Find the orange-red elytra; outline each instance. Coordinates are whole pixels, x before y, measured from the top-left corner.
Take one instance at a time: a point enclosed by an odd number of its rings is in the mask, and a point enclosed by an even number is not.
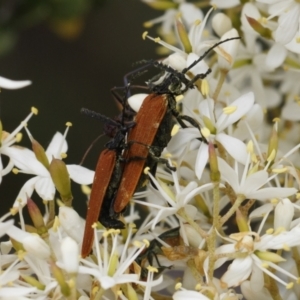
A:
[[[116,151],[107,149],[104,149],[100,154],[97,164],[90,197],[86,218],[86,223],[85,227],[83,243],[82,244],[81,255],[84,259],[91,251],[94,239],[94,235],[93,224],[97,222],[104,199],[105,195],[113,173],[116,161]]]
[[[167,95],[162,95],[150,94],[145,99],[141,107],[136,116],[135,121],[136,125],[131,130],[128,135],[127,141],[128,147],[124,155],[126,163],[124,167],[122,178],[114,202],[114,211],[118,213],[122,212],[130,200],[136,190],[145,166],[146,160],[149,154],[149,149],[153,144],[159,128],[163,120],[166,116],[168,108],[168,102]],[[172,117],[171,115],[167,121],[172,122]],[[171,136],[167,139],[166,144],[170,140]],[[167,145],[165,144],[162,149]]]
[[[119,100],[123,105],[123,110],[120,118],[111,119],[99,113],[86,109],[81,110],[83,113],[89,116],[100,120],[104,122],[104,133],[112,138],[105,146],[107,148],[101,152],[97,163],[87,212],[85,229],[81,253],[82,257],[88,256],[93,246],[94,234],[93,225],[99,218],[99,220],[103,226],[111,228],[124,228],[124,224],[113,215],[110,214],[110,208],[121,179],[123,166],[121,162],[122,160],[122,154],[125,144],[125,137],[129,129],[136,124],[132,121],[133,115],[128,107],[127,99]],[[127,93],[128,87],[125,87],[126,91],[125,97],[127,97]]]

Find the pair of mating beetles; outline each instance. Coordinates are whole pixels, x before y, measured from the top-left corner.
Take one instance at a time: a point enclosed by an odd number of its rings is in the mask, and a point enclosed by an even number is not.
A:
[[[134,114],[129,105],[127,99],[129,85],[125,88],[126,92],[124,99],[117,98],[123,106],[123,110],[118,120],[112,120],[100,114],[82,108],[83,113],[102,120],[105,124],[105,132],[113,138],[105,145],[106,149],[102,151],[98,160],[88,207],[84,236],[81,254],[83,258],[89,254],[92,248],[94,236],[93,224],[99,219],[103,226],[110,228],[124,228],[124,224],[117,218],[124,210],[135,192],[142,186],[148,176],[143,172],[146,165],[154,175],[158,161],[165,163],[170,170],[176,169],[169,165],[167,160],[159,157],[170,140],[174,116],[182,127],[187,127],[183,120],[190,122],[191,126],[199,127],[198,123],[191,117],[180,114],[176,109],[176,96],[184,94],[188,89],[193,88],[196,81],[204,78],[211,72],[209,68],[206,73],[196,75],[191,81],[186,77],[186,73],[207,55],[214,48],[227,41],[239,38],[240,37],[223,40],[209,48],[202,56],[181,72],[175,70],[157,61],[151,61],[150,64],[168,73],[160,84],[149,83],[150,93],[144,100],[133,121]]]

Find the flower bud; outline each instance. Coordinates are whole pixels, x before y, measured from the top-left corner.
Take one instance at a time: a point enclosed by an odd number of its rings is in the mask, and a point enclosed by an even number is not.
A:
[[[222,13],[218,13],[213,17],[212,22],[212,26],[217,35],[220,37],[232,28],[232,23],[230,19],[226,14]]]
[[[78,243],[82,241],[84,230],[84,221],[83,221],[75,210],[69,207],[63,206],[62,205],[59,209],[59,213],[58,218],[59,216],[59,221],[65,232],[73,239]]]
[[[275,253],[267,251],[255,251],[255,255],[262,260],[273,262],[273,263],[277,263],[285,261],[285,259],[279,255]]]
[[[78,245],[73,239],[69,237],[65,237],[62,242],[61,245],[62,258],[64,265],[64,269],[69,273],[77,273],[79,265],[79,252]]]
[[[294,216],[294,206],[288,198],[286,198],[282,200],[276,205],[275,211],[274,222],[274,228],[275,230],[279,228],[284,228],[289,231],[291,224],[292,220]]]
[[[70,295],[71,292],[70,289],[69,285],[67,283],[63,273],[61,269],[53,262],[51,262],[50,265],[52,273],[54,277],[57,281],[61,289],[62,294],[66,297]]]
[[[40,282],[35,278],[34,277],[23,274],[21,276],[24,281],[34,287],[35,287],[40,290],[44,290],[45,289],[45,285]]]
[[[219,54],[218,57],[218,63],[220,68],[224,70],[230,70],[234,62],[236,56],[239,43],[239,39],[235,39],[233,40],[227,41],[222,44],[216,48],[216,52]],[[225,41],[227,39],[237,37],[239,36],[237,30],[233,28],[229,31],[228,31],[221,37],[221,41]]]
[[[213,143],[209,142],[209,150],[208,148],[209,154],[210,174],[210,177],[212,181],[213,182],[219,182],[220,180],[220,170],[219,172],[217,157],[215,149]]]
[[[274,124],[270,139],[269,140],[268,150],[267,155],[268,160],[273,161],[276,157],[276,156],[278,149],[278,138],[277,125],[277,121],[276,124]],[[269,158],[270,156],[270,160]]]
[[[188,54],[192,52],[192,46],[189,39],[188,34],[182,22],[178,19],[176,19],[176,29],[180,40],[185,52],[186,53]]]
[[[240,210],[241,209],[237,209],[236,214],[236,222],[240,232],[249,232],[250,230],[249,225],[248,227],[248,222],[247,217],[244,216]]]
[[[269,29],[263,26],[262,25],[262,24],[255,19],[251,17],[246,15],[246,18],[249,24],[253,29],[254,30],[259,33],[260,36],[263,37],[267,39],[271,39],[272,37],[272,31]]]
[[[69,174],[67,170],[67,168],[64,162],[58,159],[53,158],[50,165],[49,170],[52,179],[58,192],[60,193],[62,200],[66,205],[71,206],[71,202],[73,198],[71,191],[71,186]]]
[[[43,216],[37,205],[36,205],[32,199],[28,198],[27,201],[27,206],[30,217],[33,223],[35,228],[36,228],[39,235],[43,235],[43,234],[47,233],[47,229],[44,222]]]
[[[32,137],[31,138],[32,148],[35,155],[38,161],[43,164],[46,169],[50,168],[49,167],[49,162],[47,156],[43,147]]]

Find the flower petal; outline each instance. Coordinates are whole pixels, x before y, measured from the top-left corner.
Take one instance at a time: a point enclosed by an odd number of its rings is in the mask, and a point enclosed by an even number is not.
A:
[[[267,171],[263,170],[262,170],[252,174],[247,177],[243,185],[243,187],[241,193],[242,193],[246,196],[250,194],[252,191],[256,191],[266,183],[268,178],[268,174]]]
[[[242,164],[246,164],[247,154],[246,145],[240,140],[224,133],[221,133],[216,135],[216,140],[219,141],[229,154],[238,162]]]
[[[284,45],[290,42],[295,36],[298,29],[299,17],[300,11],[300,7],[299,5],[295,5],[292,9],[287,10],[286,9],[284,13],[279,16],[278,21],[278,26],[275,33],[275,40],[280,43]]]
[[[25,182],[25,183],[21,189],[13,205],[13,207],[17,207],[17,208],[21,206],[22,207],[26,205],[27,201],[28,198],[31,197],[32,194],[34,190],[35,184],[39,178],[38,176],[34,177]]]
[[[298,191],[294,188],[265,188],[258,190],[259,191],[252,192],[247,196],[250,198],[251,198],[259,200],[265,200],[275,198],[285,198],[295,194]]]
[[[26,148],[24,148],[10,147],[8,152],[7,150],[6,153],[12,160],[15,166],[24,172],[24,173],[37,175],[41,176],[48,177],[50,176],[48,171],[37,159],[34,154],[34,152]]]
[[[53,156],[56,158],[61,159],[61,153],[66,153],[68,148],[68,146],[65,138],[64,135],[59,132],[56,132],[47,148],[46,153],[49,160],[50,161],[51,161]]]
[[[208,155],[209,157],[208,150],[208,145],[205,143],[201,143],[201,145],[198,152],[195,165],[195,169],[196,175],[198,179],[201,179],[204,169],[208,161]]]
[[[5,233],[6,235],[7,230],[14,224],[14,220],[9,220],[5,222],[1,222],[0,225],[0,237],[4,235]]]
[[[250,110],[254,103],[254,96],[253,92],[250,92],[243,95],[229,105],[236,108],[236,109],[233,113],[229,114],[230,115],[223,113],[219,116],[216,126],[219,133],[220,132],[237,121],[241,118]]]
[[[27,86],[31,84],[31,81],[27,80],[21,81],[16,81],[5,78],[0,76],[0,88],[7,89],[19,89]]]
[[[84,167],[79,165],[67,165],[67,169],[71,179],[75,182],[79,184],[83,184],[85,185],[92,184],[95,172]]]
[[[218,157],[218,164],[219,168],[222,178],[226,182],[232,187],[234,191],[238,191],[239,189],[239,182],[237,174],[222,158]]]
[[[220,281],[224,283],[229,287],[234,287],[240,285],[240,283],[248,278],[251,273],[252,261],[251,257],[247,257],[242,259],[235,259],[232,263],[228,268],[228,269],[222,277]]]
[[[272,300],[273,298],[270,293],[266,288],[260,289],[253,288],[251,285],[250,281],[246,281],[241,284],[241,289],[242,293],[246,299],[251,300],[258,300],[256,299],[263,300]]]
[[[189,299],[194,300],[192,299],[199,300],[208,300],[210,299],[199,292],[188,290],[179,290],[181,291],[177,291],[172,295],[173,300],[184,300]]]
[[[46,178],[42,178],[40,176],[36,182],[35,187],[35,189],[36,191],[43,200],[53,200],[55,195],[55,187],[51,178],[50,177]]]

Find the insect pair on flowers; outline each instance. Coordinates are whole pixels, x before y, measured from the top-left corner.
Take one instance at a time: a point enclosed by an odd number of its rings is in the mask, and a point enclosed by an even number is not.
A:
[[[117,218],[124,210],[135,192],[143,186],[148,177],[147,172],[155,173],[158,162],[164,163],[169,170],[176,170],[169,164],[168,160],[160,157],[163,150],[168,144],[171,138],[175,118],[181,127],[187,127],[185,121],[195,127],[200,129],[197,122],[189,116],[180,114],[176,107],[176,98],[183,95],[187,90],[192,89],[197,81],[205,78],[212,71],[208,68],[205,73],[197,74],[191,79],[187,76],[192,68],[196,66],[209,52],[221,44],[239,38],[239,36],[218,42],[210,48],[200,57],[180,72],[158,61],[143,61],[147,65],[141,69],[153,66],[164,71],[164,76],[157,81],[153,79],[147,84],[150,94],[146,95],[129,97],[130,91],[130,83],[124,89],[124,96],[120,98],[114,89],[113,94],[123,107],[122,113],[114,120],[87,109],[82,109],[82,112],[92,117],[100,119],[105,124],[104,131],[111,139],[105,146],[105,150],[101,151],[97,164],[87,214],[82,251],[82,257],[86,257],[91,252],[94,236],[93,226],[99,217],[100,222],[107,228],[124,228],[124,224]]]

